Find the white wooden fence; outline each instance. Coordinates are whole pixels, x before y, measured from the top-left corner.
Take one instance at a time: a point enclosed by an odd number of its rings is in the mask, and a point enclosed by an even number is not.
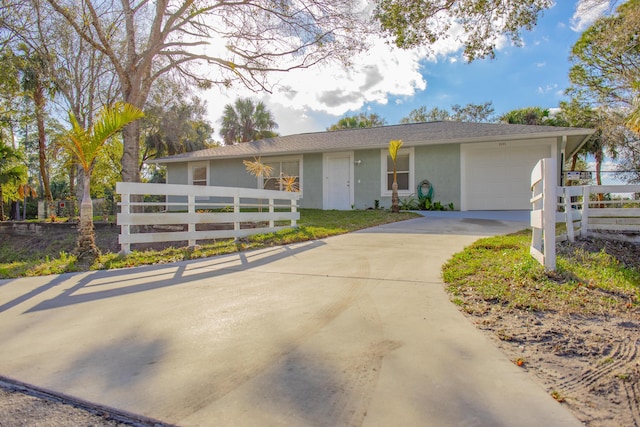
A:
[[[557,166],[554,159],[542,159],[536,165],[531,173],[532,207],[531,217],[532,235],[531,254],[549,270],[555,270],[555,250],[556,240],[574,240],[576,236],[581,238],[594,237],[640,242],[640,185],[573,186],[565,187],[557,187]],[[566,230],[556,236],[556,225],[559,221],[566,224]],[[598,195],[607,195],[600,201]]]
[[[534,168],[531,175],[532,207],[530,223],[532,228],[532,241],[530,249],[531,255],[539,261],[546,269],[554,270],[556,259],[555,236],[556,212],[557,196],[556,198],[557,168],[554,159],[548,158],[539,161]]]
[[[121,195],[121,211],[117,216],[117,223],[121,228],[119,240],[122,253],[130,253],[131,244],[164,242],[187,241],[189,246],[195,246],[197,241],[226,238],[238,238],[256,234],[272,232],[285,228],[295,227],[300,216],[296,206],[301,193],[242,188],[167,184],[131,183],[118,182],[116,186],[116,192]],[[152,202],[140,202],[135,196],[160,196],[163,200]],[[205,229],[198,229],[198,225]]]
[[[558,188],[559,204],[559,209],[562,213],[562,219],[566,224],[566,232],[559,236],[573,241],[576,235],[581,238],[592,237],[604,237],[619,240],[624,240],[640,242],[640,200],[638,196],[640,192],[640,185],[604,185],[602,186],[582,186],[562,187]],[[604,200],[598,200],[598,195],[608,195]]]

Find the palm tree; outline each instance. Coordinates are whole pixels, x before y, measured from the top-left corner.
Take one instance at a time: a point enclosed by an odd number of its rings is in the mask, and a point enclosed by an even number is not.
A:
[[[362,113],[352,116],[346,116],[342,118],[335,124],[326,129],[332,131],[348,129],[367,128],[377,127],[386,125],[386,120],[377,114],[375,113]]]
[[[250,98],[238,98],[233,105],[229,104],[225,105],[223,116],[220,121],[221,126],[220,133],[226,146],[236,143],[246,142],[278,136],[273,130],[278,127],[271,114],[262,102],[255,104]]]
[[[391,140],[389,144],[389,153],[393,163],[393,172],[392,195],[392,212],[397,213],[399,212],[399,206],[398,187],[397,183],[396,160],[398,151],[403,144],[401,140]]]
[[[6,184],[14,184],[24,180],[26,176],[27,171],[25,166],[17,163],[21,158],[20,153],[9,146],[0,143],[0,220],[4,221],[5,217],[4,208],[4,198],[3,189]]]
[[[23,56],[20,66],[22,76],[21,85],[23,90],[33,101],[38,134],[39,169],[42,182],[44,195],[51,209],[53,202],[50,186],[49,175],[47,169],[45,119],[46,95],[55,93],[56,88],[54,83],[51,79],[47,77],[47,58],[40,53],[31,51],[26,44],[20,44],[19,49],[23,52]]]
[[[538,107],[528,107],[510,111],[500,116],[498,120],[503,123],[512,124],[541,125],[545,124],[549,117],[549,110]]]
[[[99,155],[108,139],[110,138],[128,124],[145,116],[141,110],[127,103],[117,103],[103,109],[94,120],[92,125],[87,129],[83,129],[71,111],[69,115],[72,128],[60,142],[75,158],[84,170],[84,177],[83,196],[80,209],[80,223],[77,250],[78,260],[88,256],[94,258],[100,254],[95,243],[95,234],[93,226],[93,214],[92,201],[90,195],[90,181],[93,170]]]

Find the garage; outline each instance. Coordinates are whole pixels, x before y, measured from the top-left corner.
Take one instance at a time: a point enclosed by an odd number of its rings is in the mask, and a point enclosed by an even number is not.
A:
[[[462,210],[513,210],[530,209],[530,180],[531,170],[540,159],[554,156],[551,145],[556,141],[548,139],[539,139],[535,140],[505,141],[487,143],[465,144],[461,145],[462,197]]]

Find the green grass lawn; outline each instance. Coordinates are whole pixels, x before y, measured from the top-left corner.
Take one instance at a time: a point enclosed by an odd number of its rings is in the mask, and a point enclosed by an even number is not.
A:
[[[469,311],[477,310],[482,305],[486,310],[492,304],[521,309],[540,311],[555,311],[588,315],[604,314],[619,310],[624,311],[640,309],[640,271],[634,268],[626,268],[613,257],[604,252],[593,253],[578,249],[557,255],[557,267],[555,272],[547,272],[529,253],[532,232],[528,230],[513,234],[481,239],[454,256],[443,266],[442,274],[454,302]]]
[[[110,252],[102,254],[92,266],[80,266],[74,254],[62,251],[56,256],[46,255],[31,251],[28,256],[15,257],[15,250],[7,249],[0,241],[0,278],[8,278],[54,274],[77,271],[85,269],[108,269],[165,263],[193,259],[273,246],[318,239],[392,222],[400,221],[417,217],[416,213],[404,212],[396,214],[386,210],[378,210],[330,211],[301,209],[297,228],[281,230],[275,233],[261,234],[238,240],[226,239],[192,248],[169,248],[159,251],[150,250],[144,251],[133,251],[126,256]]]

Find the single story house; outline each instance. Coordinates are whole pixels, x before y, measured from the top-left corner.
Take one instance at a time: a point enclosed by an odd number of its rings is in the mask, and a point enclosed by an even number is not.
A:
[[[589,129],[563,127],[442,121],[291,135],[185,153],[152,161],[167,167],[167,183],[277,189],[281,185],[278,179],[257,178],[246,171],[243,161],[257,159],[273,168],[272,177],[284,175],[296,178],[301,194],[300,207],[307,208],[347,210],[372,208],[378,202],[381,207],[389,207],[391,202],[392,163],[388,154],[389,140],[403,140],[397,159],[397,170],[400,198],[416,197],[418,185],[427,179],[434,190],[433,199],[445,205],[453,203],[455,210],[517,210],[530,209],[530,194],[529,186],[531,170],[540,158],[556,158],[560,178],[564,161],[580,149],[594,131]]]

